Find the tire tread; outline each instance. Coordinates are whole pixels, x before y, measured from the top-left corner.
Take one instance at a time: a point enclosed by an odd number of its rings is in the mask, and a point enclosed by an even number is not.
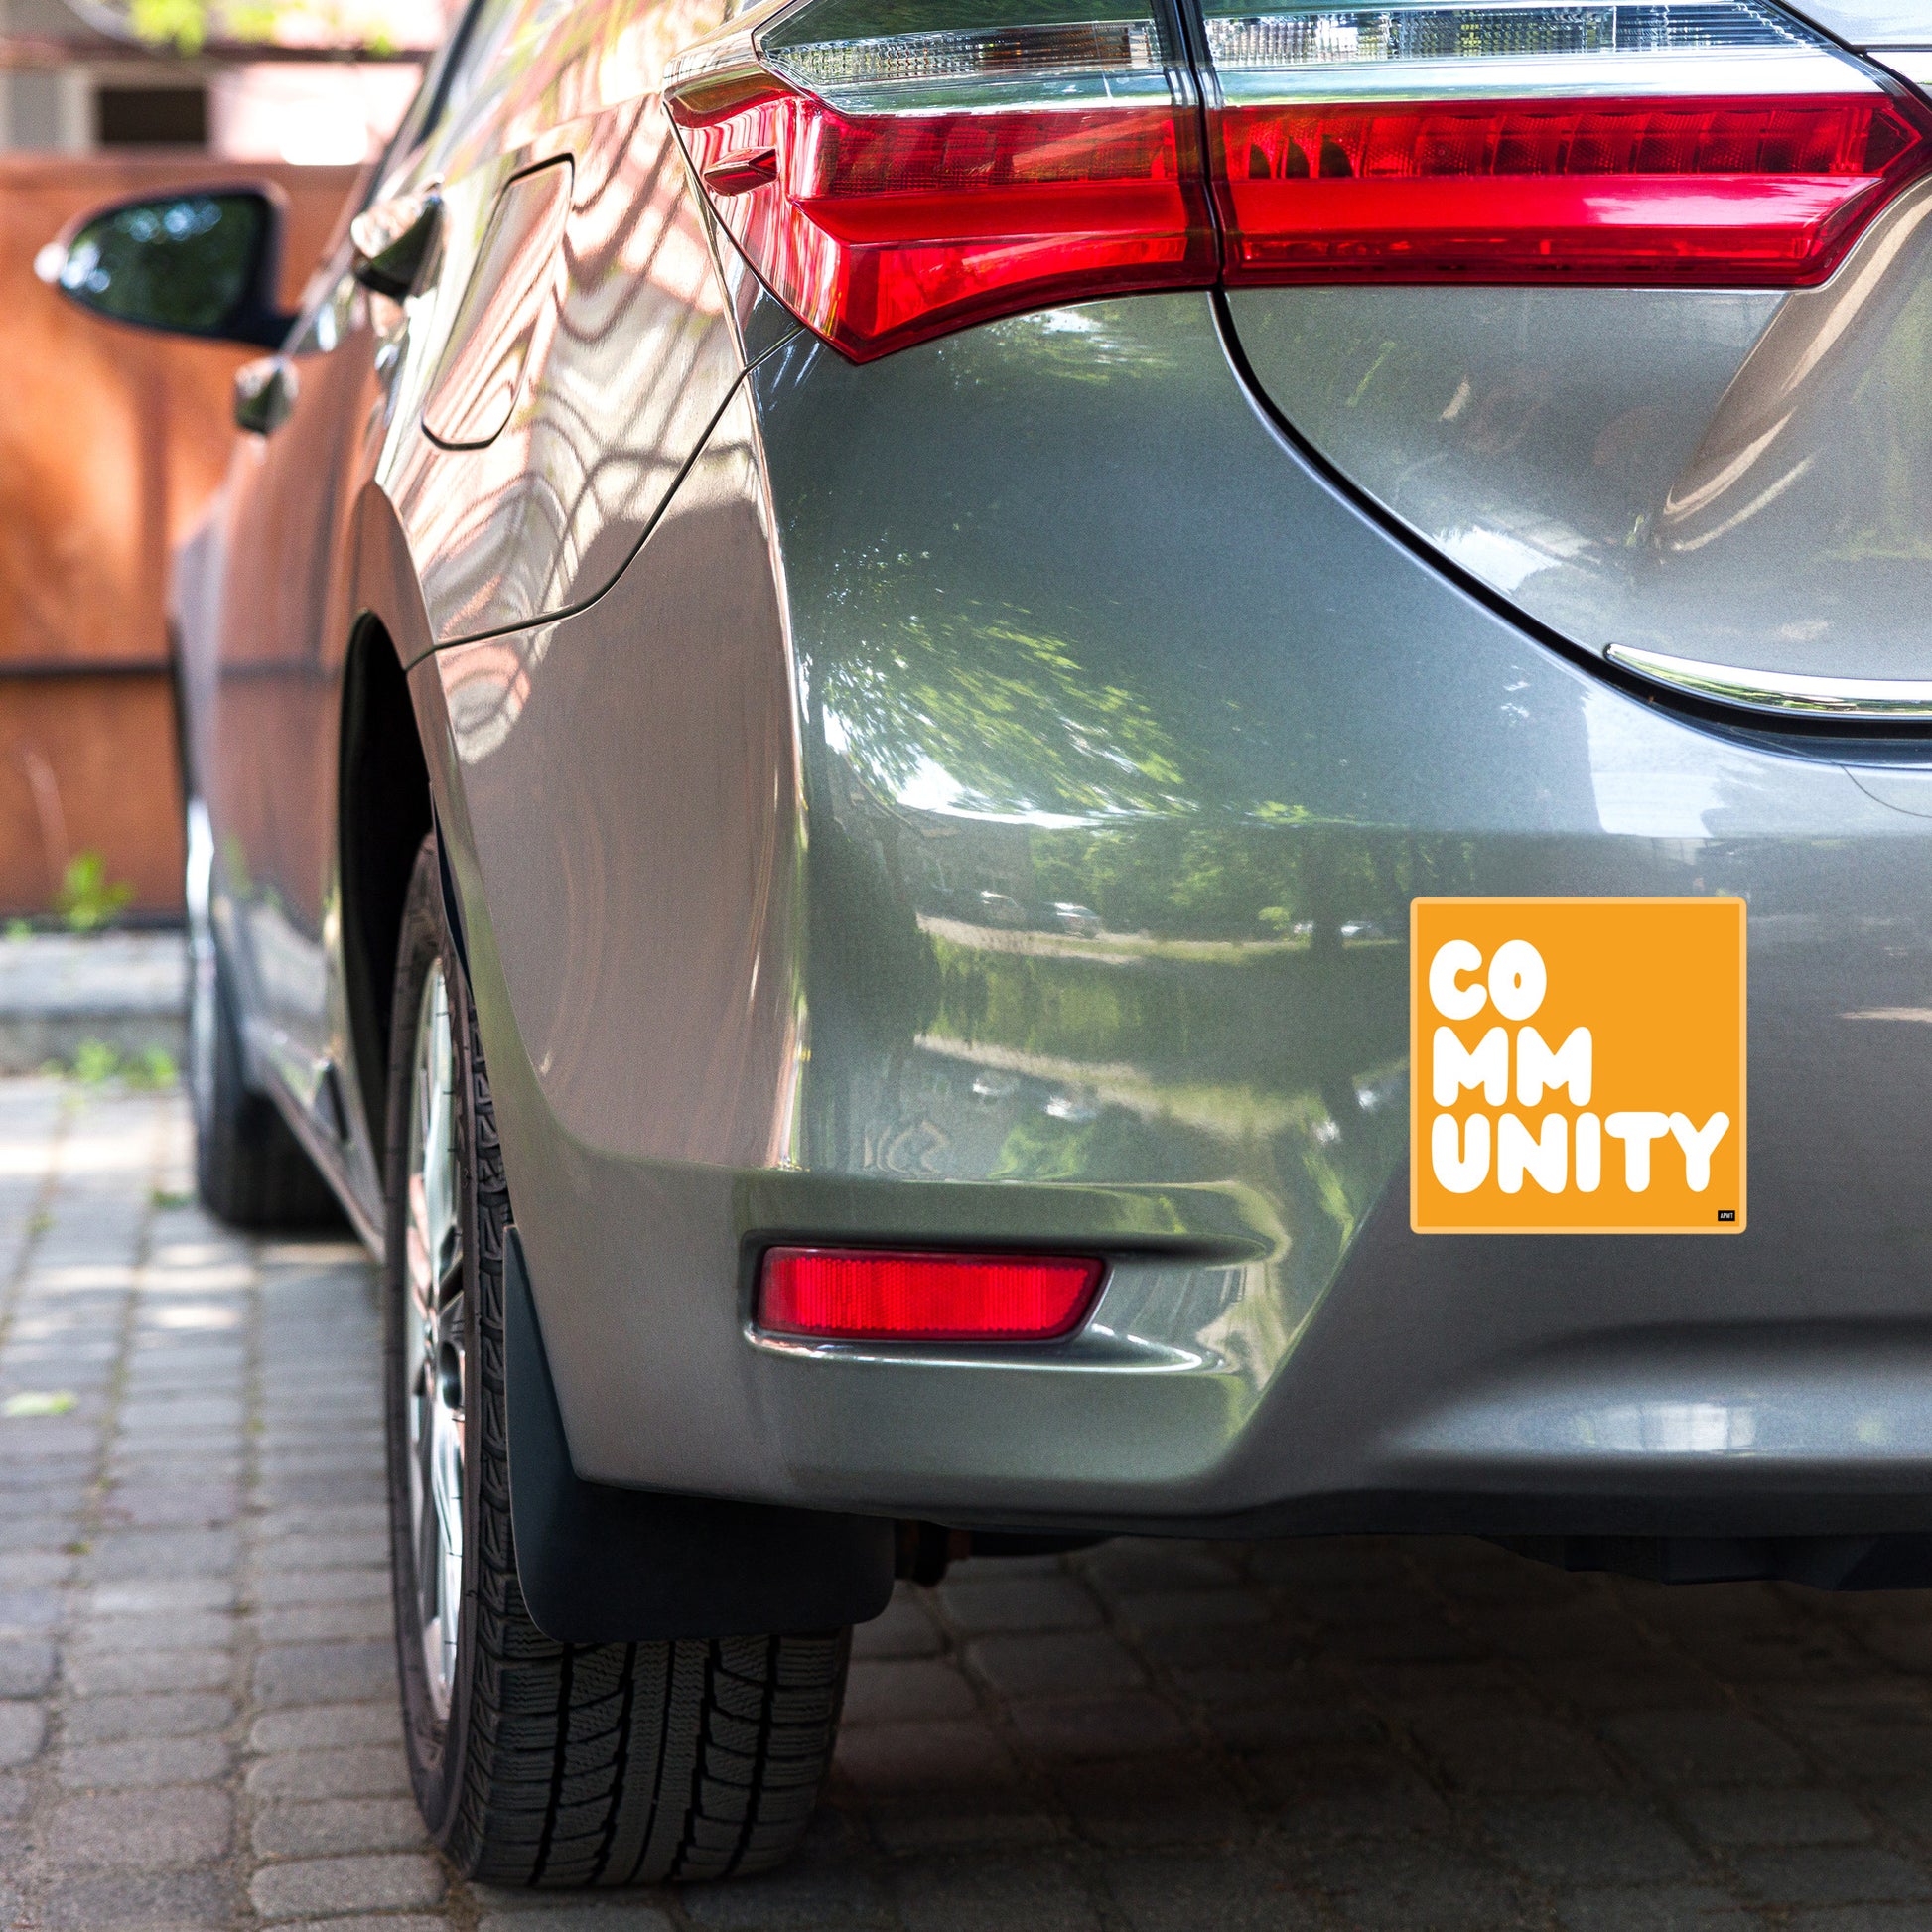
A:
[[[490,1092],[473,1011],[466,996],[460,1006],[467,1035],[479,1330],[472,1356],[483,1376],[471,1478],[477,1485],[478,1562],[471,1616],[474,1663],[458,1787],[437,1838],[464,1876],[504,1886],[609,1886],[721,1877],[769,1869],[787,1859],[805,1832],[834,1744],[847,1667],[849,1632],[573,1646],[548,1639],[531,1620],[517,1579],[509,1500],[503,1326],[503,1248],[510,1207]],[[440,885],[433,846],[426,844],[411,890],[411,908]],[[403,1018],[406,988],[398,986],[397,1015]]]

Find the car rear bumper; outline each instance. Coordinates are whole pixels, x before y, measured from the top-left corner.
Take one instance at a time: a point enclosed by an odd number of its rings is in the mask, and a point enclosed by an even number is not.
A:
[[[445,649],[415,670],[418,704],[444,722],[437,777],[519,1227],[574,1461],[598,1481],[953,1521],[1098,1528],[1457,1528],[1499,1533],[1800,1535],[1924,1528],[1932,1465],[1932,1229],[1921,1196],[1932,1036],[1932,781],[1899,747],[1741,735],[1660,711],[1530,637],[1416,557],[1310,467],[1255,408],[1224,354],[1207,297],[1143,298],[1000,324],[856,369],[798,340],[755,369],[644,548],[597,604],[543,629]],[[1750,1226],[1736,1238],[1413,1236],[1407,1225],[1407,900],[1457,895],[1739,895],[1749,899]],[[783,1238],[1095,1248],[1110,1272],[1088,1328],[1059,1345],[947,1351],[775,1344],[751,1329],[750,1287],[760,1247]]]

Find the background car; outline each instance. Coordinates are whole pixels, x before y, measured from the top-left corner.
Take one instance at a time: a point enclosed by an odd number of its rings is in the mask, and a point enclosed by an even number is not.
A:
[[[1361,10],[778,0],[730,15],[703,0],[477,0],[292,318],[271,313],[274,201],[234,192],[104,211],[65,238],[49,269],[75,299],[127,322],[280,345],[243,375],[228,485],[178,561],[174,594],[193,779],[194,1083],[205,1198],[244,1224],[313,1216],[328,1191],[386,1262],[397,1623],[416,1795],[457,1866],[504,1882],[607,1883],[757,1870],[798,1842],[832,1744],[849,1627],[955,1548],[1107,1534],[1468,1530],[1578,1564],[1839,1584],[1923,1578],[1925,1222],[1917,1204],[1928,966],[1923,332],[1932,113],[1852,8],[1402,5]],[[1407,912],[1415,898],[1498,895],[1748,898],[1755,1214],[1737,1238],[1418,1236],[1406,1218]],[[1085,910],[1131,945],[1053,949],[1024,931],[1034,904]]]

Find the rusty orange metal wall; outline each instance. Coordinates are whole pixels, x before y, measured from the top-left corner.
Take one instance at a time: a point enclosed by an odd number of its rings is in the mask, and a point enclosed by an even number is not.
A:
[[[137,913],[178,912],[182,882],[181,802],[164,603],[168,547],[192,525],[224,472],[233,436],[229,407],[231,375],[251,351],[175,341],[91,319],[43,286],[32,273],[34,254],[74,215],[107,201],[183,186],[271,178],[288,194],[291,218],[284,291],[290,304],[339,218],[355,169],[213,165],[185,156],[53,157],[0,154],[0,913],[47,911],[71,854],[99,850],[110,878],[133,886]]]

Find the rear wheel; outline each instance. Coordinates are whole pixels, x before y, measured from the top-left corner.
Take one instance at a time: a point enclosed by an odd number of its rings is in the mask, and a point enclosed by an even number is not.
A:
[[[190,928],[190,991],[188,1078],[196,1136],[196,1169],[199,1197],[212,1213],[235,1227],[262,1229],[314,1228],[339,1222],[342,1213],[326,1182],[271,1100],[247,1085],[235,992],[215,941],[208,906],[213,842],[205,808],[196,800],[189,808],[187,893]]]
[[[510,1518],[503,1374],[503,1247],[509,1207],[485,1071],[460,964],[446,930],[434,838],[419,853],[404,914],[394,994],[387,1138],[386,1371],[394,1587],[406,1735],[415,1793],[432,1834],[464,1874],[506,1885],[604,1885],[719,1877],[770,1868],[791,1853],[808,1823],[836,1732],[850,1633],[589,1645],[556,1644],[530,1621],[518,1582]]]

